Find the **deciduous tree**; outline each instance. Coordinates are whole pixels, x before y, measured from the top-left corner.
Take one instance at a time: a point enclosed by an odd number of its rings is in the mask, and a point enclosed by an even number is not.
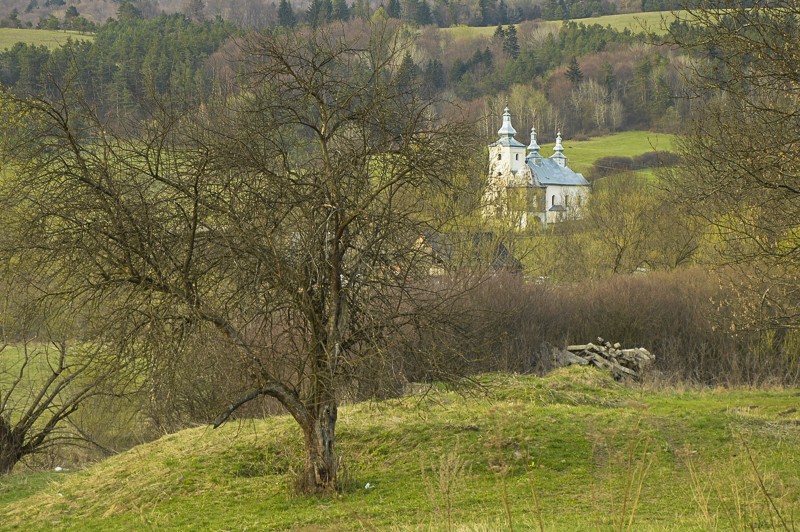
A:
[[[24,231],[43,268],[51,261],[70,266],[57,269],[59,284],[107,306],[105,332],[119,351],[135,359],[144,351],[169,356],[165,346],[196,334],[211,335],[239,361],[252,386],[216,422],[222,424],[241,405],[265,395],[280,402],[303,429],[306,456],[301,485],[310,492],[335,488],[339,463],[334,440],[338,407],[354,380],[376,374],[382,367],[393,373],[403,372],[403,361],[387,357],[390,348],[414,336],[414,331],[441,325],[436,316],[465,285],[426,280],[432,268],[456,258],[457,238],[437,251],[427,243],[431,236],[454,230],[453,187],[469,161],[471,129],[439,119],[440,109],[422,97],[412,79],[403,89],[394,84],[394,72],[409,44],[391,21],[377,21],[375,27],[333,28],[252,36],[243,49],[241,91],[229,100],[206,106],[196,115],[175,116],[164,106],[153,105],[149,119],[131,123],[125,132],[108,128],[65,89],[46,99],[20,99],[31,115],[28,126],[16,132],[14,178],[4,182],[3,196],[21,208],[9,230]],[[23,245],[15,251],[22,256],[34,251]]]
[[[681,140],[681,153],[685,161],[682,170],[672,175],[671,190],[694,215],[707,222],[718,261],[736,266],[740,273],[738,289],[752,291],[759,310],[748,318],[750,323],[782,328],[800,326],[800,238],[797,222],[800,217],[800,68],[800,52],[798,48],[800,7],[796,2],[754,2],[747,8],[734,1],[717,3],[714,10],[688,9],[672,27],[670,38],[693,55],[688,77],[695,103],[686,133]]]

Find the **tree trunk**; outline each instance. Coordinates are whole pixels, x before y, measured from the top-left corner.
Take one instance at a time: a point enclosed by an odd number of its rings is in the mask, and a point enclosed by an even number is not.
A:
[[[307,492],[319,492],[337,490],[337,475],[339,463],[335,454],[335,428],[337,417],[337,408],[336,401],[330,400],[317,406],[307,424],[303,426],[306,455],[304,475],[301,479],[301,490]]]
[[[0,418],[0,477],[9,474],[22,456],[22,441],[17,431],[14,431],[4,419]]]

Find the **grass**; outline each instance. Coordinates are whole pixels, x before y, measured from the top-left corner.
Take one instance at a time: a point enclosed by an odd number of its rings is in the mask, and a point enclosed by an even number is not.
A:
[[[601,137],[597,137],[584,141],[575,141],[567,139],[563,140],[564,153],[568,158],[568,166],[577,172],[586,173],[597,159],[608,156],[614,156],[633,157],[653,150],[666,151],[674,150],[674,135],[656,133],[648,131],[629,131]],[[553,145],[548,145],[541,151],[544,155],[549,156]]]
[[[29,29],[0,28],[0,50],[10,49],[15,44],[19,42],[40,46],[44,46],[50,49],[57,48],[67,42],[68,39],[77,40],[93,40],[93,35],[80,33],[73,31],[64,31]]]
[[[176,529],[277,529],[330,530],[359,528],[398,529],[537,529],[560,530],[633,527],[638,530],[769,527],[778,522],[777,511],[790,523],[800,515],[800,479],[798,391],[718,390],[694,391],[642,391],[617,384],[606,375],[588,368],[567,368],[544,378],[495,374],[481,378],[487,393],[463,396],[441,389],[399,400],[354,405],[340,409],[339,450],[347,467],[343,494],[316,498],[294,494],[291,487],[301,458],[301,441],[294,422],[287,417],[232,423],[216,431],[203,426],[161,438],[76,473],[19,473],[0,481],[0,529],[49,530],[53,528],[83,530]],[[2,497],[17,486],[26,486],[23,497]]]
[[[618,31],[622,31],[627,28],[634,33],[638,33],[643,31],[649,33],[664,34],[663,21],[671,22],[675,17],[672,11],[663,11],[661,12],[650,12],[610,15],[601,17],[591,18],[574,19],[575,22],[587,25],[598,24],[604,27],[608,26]]]
[[[645,31],[663,35],[662,20],[671,20],[675,17],[670,11],[659,12],[635,13],[588,18],[574,19],[575,22],[587,25],[597,24],[604,27],[609,26],[618,31],[622,31],[627,28],[634,33]],[[456,40],[464,39],[491,38],[496,30],[496,26],[481,27],[477,26],[455,26],[448,28],[442,28],[441,30]],[[563,23],[562,21],[541,21],[537,28],[557,31]]]

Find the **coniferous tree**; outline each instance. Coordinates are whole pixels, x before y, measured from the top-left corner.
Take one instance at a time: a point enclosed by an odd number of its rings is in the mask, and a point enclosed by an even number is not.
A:
[[[123,0],[120,4],[117,12],[117,16],[118,20],[122,22],[127,21],[144,18],[143,17],[142,11],[135,6],[130,0]]]
[[[388,4],[386,8],[386,13],[389,18],[400,19],[402,11],[401,9],[401,5],[399,0],[389,0]]]
[[[610,62],[606,61],[601,65],[599,82],[607,91],[608,98],[612,98],[616,85],[616,78],[614,73],[613,66]]]
[[[398,92],[402,95],[408,91],[413,87],[419,73],[419,67],[414,62],[408,50],[404,55],[403,59],[395,75],[395,80],[394,85],[398,88]]]
[[[355,0],[353,8],[353,16],[360,19],[365,21],[370,19],[371,13],[368,0]]]
[[[19,19],[19,12],[15,7],[5,21],[3,21],[2,24],[4,27],[19,28],[21,27],[21,23]]]
[[[508,8],[504,0],[500,0],[497,7],[496,12],[496,20],[498,24],[505,24],[509,23],[509,13]]]
[[[307,14],[307,19],[312,28],[316,28],[325,24],[331,20],[333,9],[333,5],[331,0],[313,0],[309,6]]]
[[[481,16],[481,26],[491,26],[494,22],[494,7],[493,0],[479,0],[479,8]]]
[[[442,64],[438,59],[428,61],[423,72],[423,76],[424,86],[433,92],[444,88],[446,83],[444,68]]]
[[[291,4],[286,0],[281,0],[278,9],[278,25],[285,27],[294,27],[297,21],[296,17],[293,11]]]
[[[580,67],[575,56],[572,56],[569,63],[565,74],[567,78],[572,84],[575,87],[577,87],[583,79],[584,75],[580,68]]]
[[[499,23],[493,35],[493,39],[498,40],[502,42],[505,38],[505,32],[502,25],[500,24]]]
[[[333,18],[333,13],[334,9],[332,0],[322,0],[321,5],[322,7],[320,13],[322,20],[321,24],[329,23]]]
[[[346,0],[334,0],[333,3],[332,20],[338,20],[345,21],[349,20],[351,15],[349,6],[347,4]]]
[[[201,0],[187,0],[184,4],[184,12],[189,19],[195,21],[201,21],[205,20],[205,3]]]
[[[481,59],[481,61],[487,68],[491,68],[493,63],[493,55],[491,51],[488,47],[486,47],[483,52]]]
[[[434,21],[432,13],[429,6],[425,0],[419,0],[415,2],[416,6],[414,17],[414,20],[418,25],[423,26],[433,24]]]
[[[515,58],[520,54],[520,47],[518,41],[516,26],[512,24],[507,27],[505,31],[505,35],[503,43],[503,50],[509,57]]]

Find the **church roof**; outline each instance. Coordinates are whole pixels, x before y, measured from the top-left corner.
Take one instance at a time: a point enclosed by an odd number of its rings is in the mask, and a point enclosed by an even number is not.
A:
[[[513,137],[517,133],[511,124],[510,111],[507,105],[504,110],[503,119],[503,123],[501,127],[498,131],[498,135],[502,137],[508,136],[509,137]]]
[[[499,140],[489,146],[492,147],[497,146],[510,147],[525,147],[525,145],[516,140],[513,136],[517,133],[511,124],[511,115],[508,107],[505,107],[503,117],[503,123],[500,129],[498,130]]]
[[[520,147],[524,148],[525,146],[524,144],[518,141],[512,137],[504,137],[493,143],[488,146],[492,147],[496,146],[513,147]]]
[[[588,182],[583,175],[560,165],[555,160],[548,158],[542,158],[540,159],[529,159],[526,161],[533,174],[533,186],[561,185],[562,186],[589,186]]]

